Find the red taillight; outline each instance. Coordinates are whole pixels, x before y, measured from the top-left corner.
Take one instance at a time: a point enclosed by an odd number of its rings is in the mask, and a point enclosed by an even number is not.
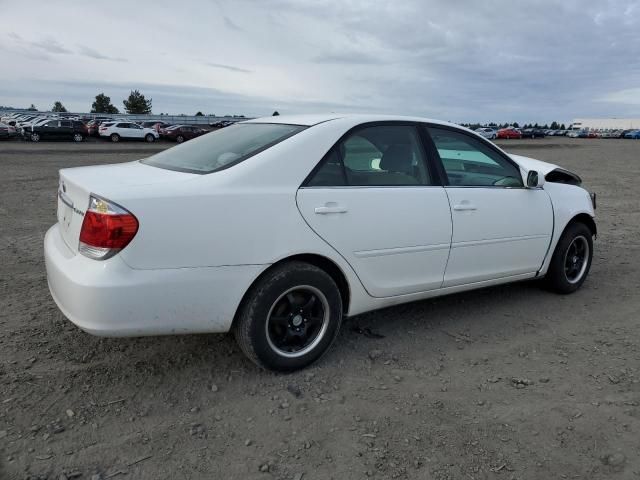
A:
[[[91,196],[89,207],[85,213],[79,239],[79,252],[90,258],[104,260],[114,255],[127,246],[137,233],[139,223],[135,216],[121,207],[106,200]]]

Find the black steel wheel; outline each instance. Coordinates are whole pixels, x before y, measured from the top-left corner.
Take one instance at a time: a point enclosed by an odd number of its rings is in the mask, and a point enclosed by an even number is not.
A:
[[[589,272],[593,255],[593,246],[592,231],[582,222],[572,222],[566,228],[559,240],[553,255],[544,281],[550,289],[558,293],[566,294],[576,292],[584,282]]]
[[[342,319],[342,300],[339,289],[330,275],[318,267],[303,262],[291,261],[274,267],[266,272],[247,293],[235,319],[233,331],[239,345],[248,358],[263,368],[279,371],[290,371],[306,367],[321,357],[329,348],[338,333]]]
[[[590,248],[589,243],[585,237],[580,235],[573,239],[565,253],[564,258],[564,263],[565,277],[569,283],[576,283],[580,281],[584,275],[585,271],[587,267],[590,254]]]

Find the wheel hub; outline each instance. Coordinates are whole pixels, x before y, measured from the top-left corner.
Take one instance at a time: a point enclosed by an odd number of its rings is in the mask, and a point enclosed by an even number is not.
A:
[[[296,315],[292,318],[292,325],[295,327],[299,327],[303,322],[303,318],[300,314]]]

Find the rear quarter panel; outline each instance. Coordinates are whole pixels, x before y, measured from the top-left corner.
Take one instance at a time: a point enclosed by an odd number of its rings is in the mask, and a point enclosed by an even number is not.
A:
[[[123,261],[133,269],[163,269],[213,267],[237,265],[261,265],[263,271],[279,260],[298,254],[316,254],[332,260],[344,273],[351,290],[350,313],[368,310],[367,295],[358,278],[349,265],[337,252],[308,227],[296,206],[296,191],[309,173],[344,130],[338,124],[312,132],[311,128],[233,167],[184,182],[162,185],[145,185],[123,188],[114,187],[100,194],[125,207],[138,217],[140,225],[137,236],[120,254]],[[248,289],[249,284],[237,287]]]

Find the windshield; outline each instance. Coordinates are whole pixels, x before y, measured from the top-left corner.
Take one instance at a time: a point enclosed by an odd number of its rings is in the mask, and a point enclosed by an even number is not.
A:
[[[203,174],[211,173],[234,165],[282,141],[306,128],[298,125],[276,124],[243,123],[220,129],[173,148],[164,151],[145,159],[142,163],[166,169]]]

